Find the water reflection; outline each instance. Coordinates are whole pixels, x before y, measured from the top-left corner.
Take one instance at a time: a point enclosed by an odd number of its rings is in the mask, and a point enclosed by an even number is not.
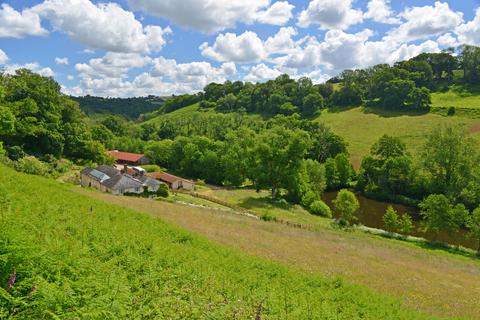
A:
[[[435,236],[432,232],[423,232],[419,222],[419,213],[418,209],[396,204],[369,199],[359,194],[356,194],[360,204],[360,208],[356,215],[360,223],[366,226],[375,228],[384,229],[384,225],[382,219],[387,207],[391,205],[399,214],[409,213],[414,220],[414,229],[411,233],[411,235],[425,238],[429,240],[434,240]],[[467,237],[467,233],[464,229],[453,234],[445,232],[440,232],[437,237],[437,241],[443,242],[453,245],[459,245],[476,250],[478,248],[478,244],[476,240]],[[336,198],[337,192],[326,192],[323,197],[324,201],[333,209],[333,205],[332,201]]]

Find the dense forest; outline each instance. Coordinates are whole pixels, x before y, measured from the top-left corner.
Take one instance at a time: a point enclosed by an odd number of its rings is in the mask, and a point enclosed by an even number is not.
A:
[[[371,197],[420,207],[430,231],[455,230],[469,226],[472,231],[480,224],[480,219],[473,220],[480,204],[480,169],[475,165],[480,159],[478,147],[462,128],[443,126],[435,128],[425,138],[421,154],[408,154],[406,144],[397,137],[384,135],[375,143],[357,171],[352,167],[346,141],[323,124],[310,118],[323,108],[359,104],[403,110],[414,109],[428,109],[431,91],[456,81],[468,86],[480,78],[480,48],[465,46],[458,56],[449,51],[431,54],[427,53],[391,66],[379,65],[363,70],[347,70],[325,84],[313,85],[309,78],[291,79],[287,74],[260,84],[237,82],[211,83],[200,93],[169,98],[157,111],[141,116],[138,123],[117,114],[111,114],[88,121],[76,102],[60,93],[60,87],[53,79],[40,76],[27,70],[19,70],[13,75],[2,75],[0,79],[0,139],[3,145],[0,150],[18,170],[34,173],[50,171],[43,167],[44,163],[55,166],[61,158],[82,162],[88,161],[102,163],[110,161],[105,155],[105,148],[144,153],[156,164],[172,172],[209,183],[236,187],[248,185],[258,190],[269,189],[272,199],[300,204],[314,214],[330,215],[330,211],[320,198],[325,190],[355,189]],[[173,118],[164,114],[194,104],[207,112],[196,112]],[[460,70],[464,72],[461,80],[453,75]],[[344,218],[346,224],[352,223],[351,215]],[[350,194],[343,192],[347,202]],[[391,221],[395,220],[394,214],[390,212]],[[127,107],[127,100],[119,104]]]
[[[70,97],[79,103],[81,110],[85,112],[89,116],[97,114],[113,114],[133,119],[137,118],[142,114],[152,112],[159,109],[164,102],[163,98],[154,96],[122,98],[106,98],[87,95],[80,97]]]

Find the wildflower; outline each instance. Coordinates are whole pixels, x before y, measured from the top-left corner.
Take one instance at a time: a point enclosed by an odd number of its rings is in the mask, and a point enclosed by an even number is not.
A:
[[[10,290],[15,282],[16,278],[16,271],[14,271],[13,275],[11,277],[7,287],[7,290]]]

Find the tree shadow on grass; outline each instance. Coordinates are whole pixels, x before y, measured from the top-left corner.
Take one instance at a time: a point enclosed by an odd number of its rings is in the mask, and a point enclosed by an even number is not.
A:
[[[293,208],[293,205],[286,202],[277,200],[273,200],[269,197],[249,197],[245,199],[239,204],[242,207],[250,210],[251,209],[257,208],[264,209],[273,209],[275,208],[280,209],[289,210]]]
[[[384,118],[389,118],[403,116],[408,116],[413,117],[426,115],[430,112],[431,108],[417,109],[386,109],[382,107],[374,106],[366,106],[362,108],[362,112],[366,114],[374,114]]]
[[[404,237],[399,237],[393,236],[388,233],[383,233],[381,234],[377,234],[378,236],[389,239],[393,239],[410,243],[419,248],[426,250],[439,252],[439,251],[456,255],[458,255],[469,258],[475,258],[479,259],[480,255],[476,252],[474,250],[458,246],[455,246],[440,242],[427,240],[421,241],[415,241],[409,240]]]
[[[351,110],[357,108],[362,107],[358,105],[353,105],[351,106],[329,106],[327,109],[329,113],[339,113]]]

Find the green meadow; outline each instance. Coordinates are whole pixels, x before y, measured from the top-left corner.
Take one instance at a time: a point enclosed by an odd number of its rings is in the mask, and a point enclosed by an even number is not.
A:
[[[282,319],[430,319],[430,317],[404,308],[399,300],[376,293],[362,286],[350,285],[340,278],[327,278],[242,254],[238,251],[225,248],[152,217],[127,209],[95,200],[71,191],[71,187],[43,178],[18,173],[0,165],[1,180],[0,185],[0,318],[17,319]],[[18,274],[12,288],[8,290],[7,285],[14,270]]]

